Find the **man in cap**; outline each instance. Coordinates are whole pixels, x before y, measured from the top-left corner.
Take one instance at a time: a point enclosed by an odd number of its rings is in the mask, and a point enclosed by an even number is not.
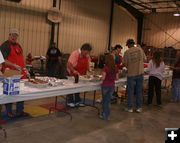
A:
[[[23,75],[22,78],[26,78],[27,76],[25,69],[25,64],[23,55],[23,51],[20,45],[17,41],[17,39],[19,35],[19,33],[17,29],[10,29],[9,36],[8,40],[3,43],[0,47],[0,51],[1,51],[3,56],[5,60],[5,63],[2,68],[3,73],[6,69],[18,70],[21,71],[22,75]],[[16,107],[16,116],[25,116],[28,114],[23,111],[24,109],[24,102],[17,102]],[[10,104],[5,104],[8,117],[12,118],[14,115],[12,111],[12,103],[8,103]]]
[[[136,112],[142,112],[142,99],[143,77],[144,69],[143,64],[146,59],[146,57],[143,50],[135,45],[135,43],[133,39],[128,39],[126,43],[126,46],[128,46],[128,50],[124,52],[123,63],[127,69],[127,86],[128,102],[128,106],[127,111],[129,112],[133,112],[133,101],[136,101],[135,106],[136,104]],[[135,97],[135,100],[132,98]]]

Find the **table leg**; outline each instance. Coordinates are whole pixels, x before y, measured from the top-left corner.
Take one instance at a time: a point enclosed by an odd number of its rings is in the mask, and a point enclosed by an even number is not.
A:
[[[71,113],[67,112],[67,106],[66,105],[67,105],[65,102],[65,107],[62,109],[63,108],[58,108],[57,104],[58,100],[57,102],[57,95],[55,98],[55,102],[54,106],[49,108],[49,116],[52,111],[57,112],[62,112],[70,116],[70,120],[72,120],[72,117]]]
[[[93,100],[93,104],[86,104],[85,101],[86,96],[86,92],[84,92],[84,97],[83,102],[85,105],[86,106],[87,106],[97,109],[98,113],[98,116],[100,114],[100,110],[96,105],[95,107],[95,103],[96,91],[94,91]]]

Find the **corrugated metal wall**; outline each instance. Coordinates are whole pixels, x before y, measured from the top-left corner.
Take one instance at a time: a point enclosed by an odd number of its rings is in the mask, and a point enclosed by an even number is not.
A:
[[[152,14],[146,15],[144,20],[143,37],[143,38],[142,42],[149,46],[153,46],[158,48],[162,48],[172,46],[172,47],[180,49],[180,18],[178,17],[174,17],[172,13],[162,13],[158,14]]]
[[[123,8],[115,4],[114,7],[113,23],[112,36],[112,46],[115,46],[116,44],[120,44],[125,48],[121,51],[123,52],[127,49],[126,44],[127,39],[132,38],[135,40],[137,40],[137,20],[127,11]]]
[[[63,15],[63,20],[60,24],[59,33],[59,43],[58,47],[65,53],[70,53],[74,50],[79,48],[84,42],[88,42],[92,44],[94,48],[92,53],[95,55],[102,53],[107,49],[108,44],[109,28],[109,24],[111,4],[111,0],[103,0],[99,1],[95,0],[61,0],[61,11]],[[45,55],[48,48],[50,39],[51,23],[48,22],[46,18],[47,10],[53,5],[53,0],[23,0],[19,3],[15,3],[2,0],[0,2],[0,43],[4,42],[8,37],[8,32],[11,27],[15,27],[19,29],[20,33],[19,42],[22,46],[24,51],[24,55],[30,52],[34,55]],[[124,46],[127,39],[132,38],[136,39],[137,31],[137,23],[135,19],[125,10],[115,5],[115,9],[113,25],[112,44],[113,47],[117,42]]]
[[[17,28],[19,31],[20,35],[18,40],[19,42],[22,46],[24,51],[24,55],[28,55],[26,54],[30,52],[35,56],[36,55],[45,55],[46,52],[49,44],[50,38],[50,24],[47,22],[46,17],[46,13],[48,9],[52,6],[52,0],[23,0],[19,3],[15,3],[2,0],[0,2],[0,43],[1,43],[8,39],[8,33],[10,28]]]
[[[80,47],[84,42],[88,42],[92,44],[94,48],[95,49],[91,52],[96,55],[103,52],[107,49],[108,43],[109,20],[110,16],[110,10],[111,0],[62,0],[61,3],[61,11],[63,15],[63,20],[61,24],[60,23],[59,40],[59,46],[62,51],[70,53],[72,50],[80,48]]]

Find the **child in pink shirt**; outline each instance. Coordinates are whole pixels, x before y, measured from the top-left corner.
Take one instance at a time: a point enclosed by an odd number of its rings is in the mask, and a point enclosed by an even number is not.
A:
[[[102,79],[103,81],[101,87],[102,85],[102,112],[100,116],[100,118],[105,119],[103,120],[108,120],[110,114],[110,110],[109,106],[111,97],[114,91],[115,83],[115,81],[118,76],[118,70],[116,68],[114,58],[111,54],[110,54],[106,56],[105,61],[105,67],[103,68],[102,75]]]

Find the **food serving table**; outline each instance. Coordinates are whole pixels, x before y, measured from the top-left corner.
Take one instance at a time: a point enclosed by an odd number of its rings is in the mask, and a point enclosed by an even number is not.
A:
[[[19,93],[21,94],[12,96],[8,95],[0,95],[0,105],[9,103],[13,103],[21,101],[27,101],[31,100],[40,99],[44,98],[62,96],[77,93],[87,92],[101,90],[101,82],[99,81],[95,82],[81,81],[78,83],[73,83],[72,80],[63,80],[63,83],[65,84],[55,87],[51,87],[49,86],[45,88],[35,88],[27,86],[27,87],[25,86],[24,90]],[[126,78],[121,78],[114,83],[116,83],[116,87],[125,85],[127,80]],[[163,79],[169,79],[173,76],[171,75],[165,75],[165,78]],[[148,75],[144,76],[144,80],[147,81],[148,79]],[[5,130],[0,126],[0,129],[3,129],[4,133],[6,134]]]

